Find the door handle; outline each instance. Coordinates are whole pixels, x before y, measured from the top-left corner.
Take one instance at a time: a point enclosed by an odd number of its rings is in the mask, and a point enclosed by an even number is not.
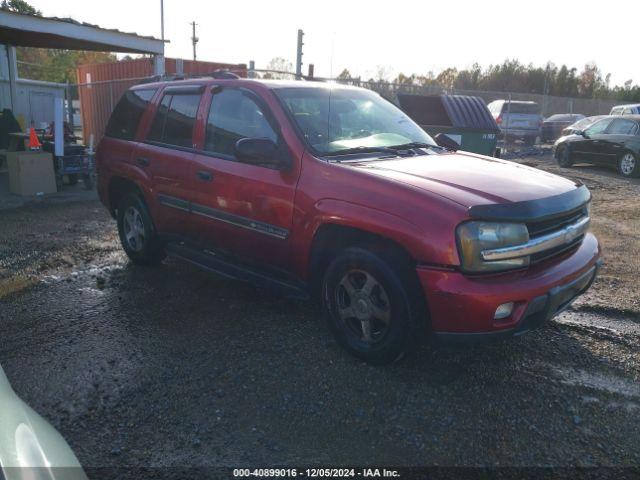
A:
[[[150,161],[148,158],[140,157],[136,159],[136,163],[141,166],[144,167],[145,167],[149,166],[150,162]]]
[[[211,172],[202,170],[197,172],[197,176],[200,180],[205,181],[212,181],[213,179],[213,175]]]

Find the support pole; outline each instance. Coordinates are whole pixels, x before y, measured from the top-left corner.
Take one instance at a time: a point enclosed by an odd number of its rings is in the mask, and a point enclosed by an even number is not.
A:
[[[165,59],[163,55],[156,55],[154,58],[154,74],[155,76],[159,76],[161,77],[165,75]]]
[[[7,45],[6,47],[8,63],[9,82],[10,90],[10,102],[11,108],[17,118],[17,100],[18,102],[17,93],[17,80],[18,76],[16,50],[14,46]]]

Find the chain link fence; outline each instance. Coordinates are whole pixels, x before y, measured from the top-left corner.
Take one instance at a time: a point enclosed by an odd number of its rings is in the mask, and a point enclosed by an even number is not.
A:
[[[378,81],[362,81],[358,79],[314,79],[362,87],[375,91],[395,103],[397,94],[402,93],[421,95],[452,94],[476,96],[482,98],[487,104],[497,99],[535,101],[540,107],[541,113],[545,117],[558,113],[573,113],[587,116],[608,114],[612,107],[620,103],[614,100],[574,98],[512,92],[477,91],[473,90],[449,89],[435,85],[419,85]],[[72,123],[77,135],[81,137],[86,145],[95,144],[101,139],[110,115],[121,96],[130,86],[151,81],[149,77],[141,77],[116,80],[91,82],[67,85],[67,100],[80,99],[80,110],[76,115],[68,114],[67,122]],[[269,72],[265,70],[257,71],[249,71],[249,77],[262,76]],[[287,72],[272,72],[279,75]],[[68,105],[73,104],[69,100]]]
[[[515,101],[534,101],[540,106],[542,115],[546,117],[559,113],[567,113],[582,114],[586,116],[603,115],[608,114],[613,106],[620,104],[620,101],[613,100],[561,97],[531,93],[503,92],[455,89],[455,88],[448,89],[437,85],[421,85],[398,83],[383,81],[361,81],[357,79],[335,79],[336,83],[358,86],[376,91],[386,98],[394,101],[398,93],[421,95],[431,95],[444,94],[477,96],[483,99],[487,104],[495,100],[510,98]]]

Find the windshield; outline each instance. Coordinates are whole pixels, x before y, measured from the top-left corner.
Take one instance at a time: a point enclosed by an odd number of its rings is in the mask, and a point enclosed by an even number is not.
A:
[[[436,145],[431,137],[398,108],[372,91],[351,89],[316,87],[275,89],[276,93],[290,113],[295,122],[311,146],[320,154],[328,154],[360,148],[383,148],[416,143]]]

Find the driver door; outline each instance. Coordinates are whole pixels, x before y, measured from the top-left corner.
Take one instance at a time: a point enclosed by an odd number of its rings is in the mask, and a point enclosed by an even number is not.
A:
[[[209,110],[206,115],[203,148],[195,154],[192,175],[194,179],[193,208],[199,223],[199,243],[226,251],[242,258],[285,268],[290,260],[290,232],[293,218],[294,198],[299,172],[299,163],[294,159],[292,167],[287,170],[241,162],[235,155],[235,143],[242,138],[267,138],[277,143],[282,142],[278,126],[266,105],[257,94],[247,89],[232,87],[214,87]]]
[[[571,148],[573,159],[579,161],[583,161],[591,163],[604,163],[606,155],[605,150],[606,140],[606,136],[605,132],[613,119],[605,118],[595,123],[586,129],[581,137],[575,140],[571,144]]]

